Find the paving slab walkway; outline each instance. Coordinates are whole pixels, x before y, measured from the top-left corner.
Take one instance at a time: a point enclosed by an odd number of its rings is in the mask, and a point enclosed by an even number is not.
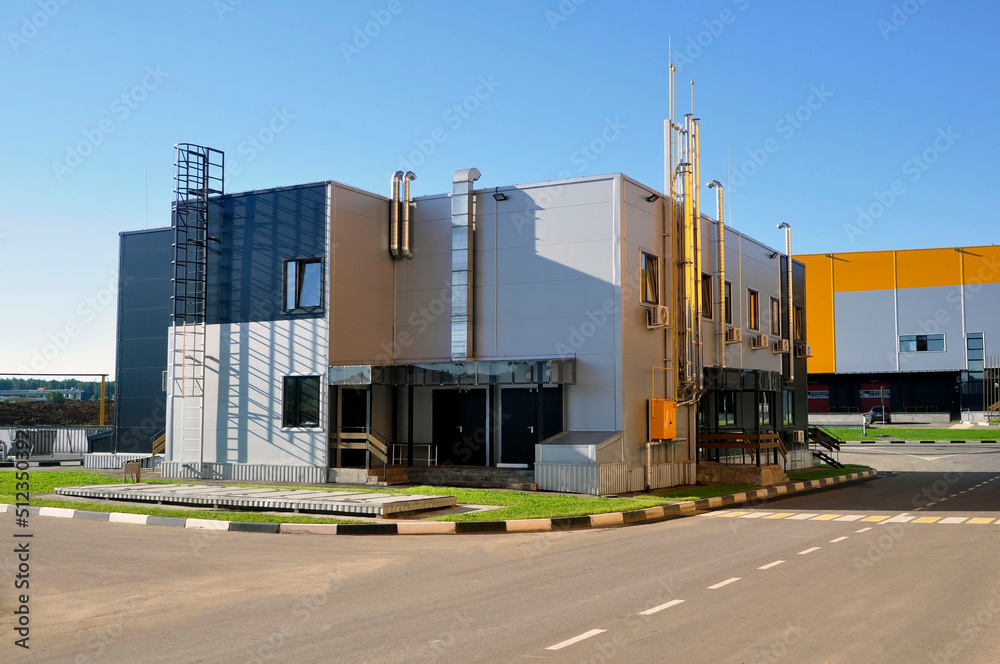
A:
[[[270,488],[219,486],[210,486],[195,484],[118,484],[72,487],[56,487],[55,493],[66,496],[161,504],[170,503],[174,504],[273,510],[303,511],[375,517],[395,516],[426,510],[449,508],[456,506],[456,498],[452,496],[406,495],[374,492],[328,491]]]

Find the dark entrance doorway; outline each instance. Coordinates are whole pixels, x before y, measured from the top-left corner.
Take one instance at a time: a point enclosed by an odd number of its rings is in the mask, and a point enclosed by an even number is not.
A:
[[[345,432],[352,433],[362,432],[366,430],[368,425],[368,394],[367,389],[351,388],[340,388],[341,398],[340,429]],[[361,449],[340,449],[340,463],[342,467],[365,467],[367,451]]]
[[[357,430],[367,428],[367,411],[368,407],[367,402],[367,390],[355,388],[341,388],[342,396],[341,407],[342,409],[340,427],[347,430]]]
[[[487,397],[485,388],[465,391],[451,390],[434,390],[432,397],[433,438],[437,448],[439,464],[485,466],[488,435],[486,420],[487,412],[486,405]]]
[[[559,433],[563,430],[563,421],[562,390],[558,387],[547,387],[540,393],[538,388],[524,389],[509,388],[501,390],[501,432],[499,464],[530,465],[534,463],[534,445],[541,440]],[[541,411],[543,418],[538,417]]]

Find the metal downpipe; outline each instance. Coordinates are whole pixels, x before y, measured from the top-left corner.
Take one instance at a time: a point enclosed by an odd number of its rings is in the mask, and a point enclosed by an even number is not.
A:
[[[718,336],[718,367],[725,368],[725,332],[726,328],[725,313],[725,258],[723,204],[723,185],[716,179],[707,184],[709,188],[715,188],[717,192],[717,223],[718,283],[719,313]]]
[[[389,250],[393,259],[399,260],[403,257],[399,249],[399,187],[400,181],[404,176],[403,171],[396,171],[392,177],[390,213],[390,235]]]
[[[416,179],[415,173],[411,171],[407,171],[403,177],[404,188],[403,211],[401,232],[402,238],[400,252],[401,256],[408,259],[412,259],[413,255],[410,248],[410,213],[411,209],[410,182]]]

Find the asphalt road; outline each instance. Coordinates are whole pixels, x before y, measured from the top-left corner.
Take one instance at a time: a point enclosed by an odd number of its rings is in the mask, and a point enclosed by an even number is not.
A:
[[[540,660],[559,662],[844,662],[997,662],[1000,638],[1000,523],[1000,471],[936,469],[945,460],[917,460],[915,469],[844,488],[661,523],[626,528],[499,536],[334,537],[245,534],[36,517],[31,520],[31,651],[16,649],[10,628],[0,630],[0,662],[506,662]],[[11,554],[0,554],[0,613],[8,626],[14,608]],[[947,490],[956,496],[917,511],[912,496],[958,476]],[[0,515],[0,536],[12,539],[13,515]],[[979,468],[979,460],[962,456],[961,463]]]

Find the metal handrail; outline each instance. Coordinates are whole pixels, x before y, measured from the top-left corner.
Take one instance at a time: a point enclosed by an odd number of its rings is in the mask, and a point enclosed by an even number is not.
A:
[[[383,462],[383,481],[387,481],[387,468],[389,464],[389,441],[372,427],[345,427],[335,429],[337,439],[354,440],[361,440],[365,442],[366,456],[366,470],[370,470],[372,455]]]

